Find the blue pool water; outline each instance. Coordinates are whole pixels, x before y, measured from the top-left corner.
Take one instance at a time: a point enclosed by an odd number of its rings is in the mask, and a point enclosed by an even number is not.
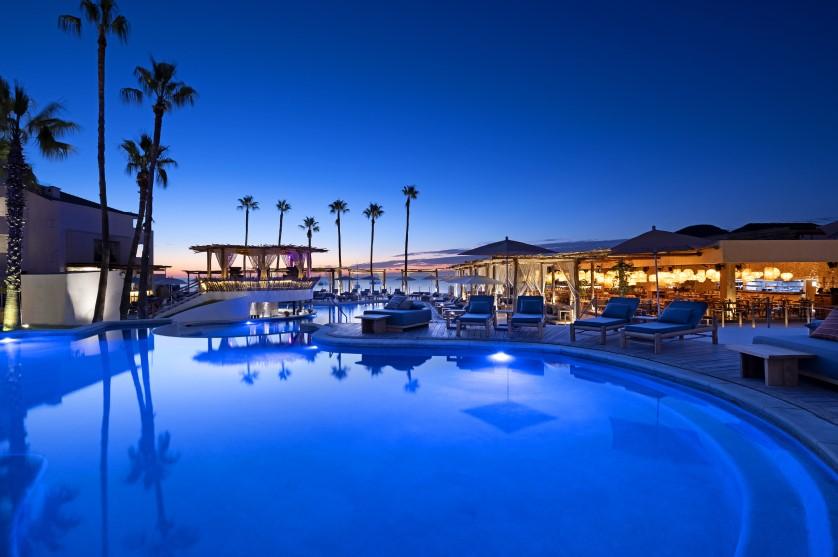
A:
[[[838,478],[800,445],[781,432],[726,405],[631,372],[580,360],[531,353],[398,351],[338,352],[310,345],[306,334],[254,325],[207,329],[202,336],[179,338],[133,330],[75,341],[59,339],[7,342],[0,347],[0,555],[193,555],[197,556],[528,555],[614,556],[831,555],[838,516]]]

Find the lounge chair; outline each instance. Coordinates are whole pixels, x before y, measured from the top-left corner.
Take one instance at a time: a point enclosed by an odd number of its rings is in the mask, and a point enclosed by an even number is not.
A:
[[[543,339],[543,335],[545,320],[545,309],[544,298],[541,296],[518,296],[516,304],[516,308],[509,321],[509,333],[511,334],[516,327],[537,327],[539,335]]]
[[[494,297],[485,295],[475,295],[470,298],[468,303],[465,307],[465,313],[456,318],[456,336],[460,337],[462,328],[469,325],[479,325],[485,327],[487,334],[491,333],[493,325],[496,325],[496,318],[494,302]]]
[[[412,301],[403,296],[393,296],[383,309],[364,310],[364,315],[381,315],[388,316],[385,328],[389,331],[401,331],[411,328],[429,325],[432,318],[432,313],[430,309],[423,304]]]
[[[575,343],[577,330],[584,331],[594,331],[600,334],[599,344],[606,344],[606,336],[609,331],[621,329],[631,322],[639,304],[639,298],[619,297],[614,297],[609,300],[602,312],[600,316],[576,321],[570,325],[570,341]]]
[[[677,337],[682,340],[688,335],[695,335],[704,336],[710,332],[713,344],[718,344],[718,334],[716,318],[712,316],[711,325],[699,325],[708,307],[708,303],[702,302],[676,300],[669,304],[657,320],[639,324],[630,324],[625,326],[621,332],[621,346],[626,347],[629,339],[636,339],[653,341],[655,355],[661,352],[663,339]]]

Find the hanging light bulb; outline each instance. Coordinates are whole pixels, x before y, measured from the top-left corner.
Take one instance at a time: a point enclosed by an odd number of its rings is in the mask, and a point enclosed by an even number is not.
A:
[[[789,272],[781,272],[780,277],[783,281],[787,282],[793,279],[793,275],[794,277],[793,273]]]

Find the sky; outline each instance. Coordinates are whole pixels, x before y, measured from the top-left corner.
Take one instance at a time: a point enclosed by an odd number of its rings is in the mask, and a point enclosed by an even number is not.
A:
[[[421,193],[411,209],[410,252],[466,249],[508,236],[526,242],[597,240],[630,237],[654,226],[672,230],[700,222],[733,228],[751,221],[833,221],[838,214],[838,2],[264,2],[123,0],[119,6],[133,27],[127,44],[111,41],[107,64],[107,172],[110,206],[136,211],[136,188],[117,145],[152,129],[151,108],[121,104],[118,88],[135,85],[132,70],[154,58],[177,63],[179,78],[199,90],[197,104],[165,116],[162,139],[180,166],[171,172],[169,188],[155,193],[156,261],[179,269],[205,267],[205,258],[189,251],[190,244],[244,242],[244,214],[236,210],[238,197],[252,194],[262,207],[251,216],[250,243],[276,243],[279,198],[290,201],[283,242],[305,243],[305,235],[296,224],[313,215],[322,226],[313,243],[331,251],[315,258],[315,266],[336,264],[337,232],[326,205],[339,197],[350,203],[343,221],[344,264],[362,263],[369,258],[369,224],[361,212],[370,201],[382,204],[386,212],[376,227],[376,259],[390,259],[404,250],[404,184],[415,184]],[[94,200],[98,196],[96,156],[96,44],[91,28],[78,39],[56,29],[57,15],[77,11],[77,1],[29,0],[5,4],[0,76],[22,82],[37,102],[61,101],[82,130],[70,139],[77,152],[63,162],[44,161],[31,149],[28,157],[41,181]]]

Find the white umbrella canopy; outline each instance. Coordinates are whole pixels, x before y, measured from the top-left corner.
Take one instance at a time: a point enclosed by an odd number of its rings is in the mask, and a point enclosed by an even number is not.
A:
[[[654,256],[657,313],[660,314],[660,295],[658,279],[658,255],[661,253],[691,251],[705,247],[713,242],[713,240],[662,230],[658,230],[654,225],[651,230],[613,246],[610,250],[612,254],[639,255],[649,254]]]
[[[537,245],[511,240],[507,236],[504,240],[488,244],[469,250],[459,253],[459,255],[504,257],[506,261],[506,288],[509,289],[509,258],[518,256],[539,255],[555,253],[554,251]],[[501,281],[496,284],[504,284]],[[513,282],[517,282],[517,277]],[[516,284],[512,284],[513,289]]]

